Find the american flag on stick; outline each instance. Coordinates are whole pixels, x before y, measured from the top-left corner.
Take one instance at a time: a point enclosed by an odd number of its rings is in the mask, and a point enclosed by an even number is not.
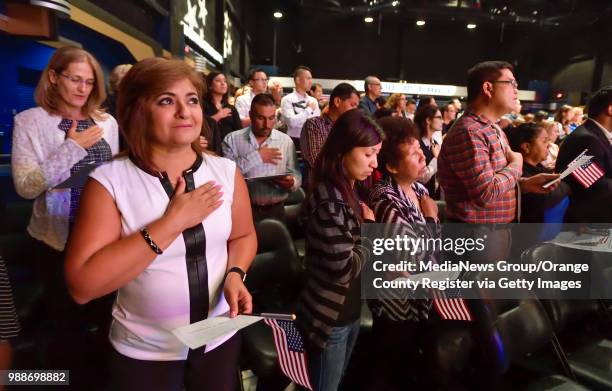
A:
[[[293,321],[265,318],[264,322],[272,328],[276,350],[277,350],[280,367],[284,374],[295,383],[309,390],[313,389],[310,381],[302,337],[295,325]]]
[[[591,156],[590,159],[572,172],[573,177],[586,188],[588,188],[596,182],[600,178],[604,175],[604,171],[593,161]]]
[[[452,320],[473,321],[473,318],[464,299],[463,298],[451,297],[452,293],[447,294],[443,291],[436,289],[432,289],[433,301],[433,305],[441,319],[446,320]]]

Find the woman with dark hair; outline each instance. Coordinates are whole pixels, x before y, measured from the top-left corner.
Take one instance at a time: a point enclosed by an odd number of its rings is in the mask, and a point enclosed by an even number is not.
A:
[[[118,117],[128,145],[127,154],[96,169],[86,184],[79,213],[66,255],[66,280],[75,301],[82,304],[118,289],[112,313],[113,319],[109,335],[112,346],[110,362],[112,390],[232,390],[236,389],[240,344],[240,336],[232,332],[197,349],[189,349],[172,334],[172,330],[209,318],[224,315],[234,317],[239,313],[251,313],[251,297],[243,282],[245,273],[256,253],[257,243],[246,183],[233,161],[200,151],[199,138],[203,117],[200,102],[202,82],[198,74],[183,61],[149,57],[135,64],[123,79],[118,98]]]
[[[205,77],[206,85],[206,92],[203,101],[203,108],[205,115],[213,119],[219,125],[219,136],[221,141],[231,132],[242,128],[240,117],[236,108],[228,103],[229,89],[226,77],[223,73],[216,71],[212,71]]]
[[[420,97],[419,98],[417,106],[417,112],[420,108],[431,105],[436,106],[437,104],[434,97],[432,96],[425,95]]]
[[[547,131],[543,124],[529,123],[525,123],[511,130],[508,136],[511,149],[522,154],[523,158],[522,177],[530,177],[542,173],[551,173],[551,170],[545,168],[541,163],[546,160],[550,146],[550,139]],[[544,223],[544,218],[545,210],[557,204],[568,194],[569,186],[562,180],[560,186],[550,193],[546,194],[526,193],[521,195],[521,222],[526,223]]]
[[[386,134],[379,157],[380,169],[385,177],[370,191],[369,204],[375,213],[376,223],[385,223],[385,237],[433,238],[439,236],[439,225],[437,205],[429,196],[427,189],[417,181],[425,169],[425,157],[420,147],[418,130],[410,120],[394,117],[387,117],[378,121]],[[424,328],[431,308],[431,301],[423,294],[413,292],[408,289],[378,289],[378,299],[369,301],[373,316],[373,336],[377,343],[377,358],[384,354],[388,359],[374,364],[368,389],[402,389],[406,379],[405,365],[409,356],[418,354],[419,343],[427,332]],[[420,262],[435,261],[433,251],[419,251],[414,254],[406,253],[398,253],[398,259],[388,260],[391,264],[408,261],[418,266]],[[386,276],[388,280],[394,278]]]
[[[353,109],[340,116],[334,125],[316,161],[308,197],[304,203],[306,246],[306,272],[305,287],[299,299],[297,324],[305,340],[311,383],[315,390],[336,390],[347,366],[358,335],[361,311],[360,288],[360,276],[364,263],[368,261],[370,252],[360,236],[362,223],[374,220],[374,214],[358,197],[355,190],[355,182],[368,178],[377,166],[377,155],[380,150],[384,135],[378,126],[360,110]]]
[[[443,121],[441,113],[438,107],[433,105],[429,105],[417,109],[414,120],[419,132],[419,142],[426,159],[426,168],[419,179],[426,187],[430,195],[434,198],[439,198],[438,186],[435,175],[437,172],[437,160],[441,147],[439,143],[434,137],[434,132],[441,132],[443,127]]]

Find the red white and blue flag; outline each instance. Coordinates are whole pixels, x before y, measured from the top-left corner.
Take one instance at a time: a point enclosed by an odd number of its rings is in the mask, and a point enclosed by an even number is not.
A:
[[[453,294],[447,294],[443,291],[436,289],[432,289],[433,301],[433,305],[441,319],[446,320],[450,320],[473,321],[473,318],[464,299],[460,297],[449,297]]]
[[[281,369],[285,375],[295,383],[312,391],[312,386],[309,379],[308,370],[302,337],[292,321],[280,320],[265,318],[264,322],[272,328],[276,348]]]
[[[600,178],[604,175],[604,171],[594,162],[591,159],[573,171],[572,174],[578,182],[582,184],[586,188],[588,188],[596,182]]]

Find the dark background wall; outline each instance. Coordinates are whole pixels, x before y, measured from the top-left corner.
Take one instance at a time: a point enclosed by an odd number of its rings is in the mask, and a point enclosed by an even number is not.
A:
[[[452,21],[451,17],[431,19],[421,28],[415,26],[414,19],[386,14],[369,25],[364,23],[362,14],[349,16],[314,14],[292,3],[280,4],[285,17],[277,23],[271,13],[280,3],[267,2],[267,6],[253,7],[247,25],[253,41],[252,49],[253,63],[271,64],[274,23],[278,28],[278,63],[280,75],[289,75],[296,65],[303,64],[310,66],[315,77],[359,79],[368,74],[375,74],[385,79],[438,84],[464,84],[467,69],[479,61],[490,59],[506,60],[515,65],[517,77],[522,88],[526,88],[530,80],[541,80],[549,83],[551,92],[562,91],[568,94],[585,94],[604,85],[612,84],[612,25],[609,12],[590,19],[577,15],[573,19],[571,14],[557,26],[545,26],[529,23],[478,23],[476,30],[467,30],[465,20]]]

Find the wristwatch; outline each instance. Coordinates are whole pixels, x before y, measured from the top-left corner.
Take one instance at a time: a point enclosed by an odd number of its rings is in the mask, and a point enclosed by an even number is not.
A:
[[[237,266],[230,268],[227,272],[225,276],[226,279],[228,275],[233,272],[237,273],[241,276],[243,283],[245,280],[247,275],[245,271],[244,271],[239,267],[235,267]]]

